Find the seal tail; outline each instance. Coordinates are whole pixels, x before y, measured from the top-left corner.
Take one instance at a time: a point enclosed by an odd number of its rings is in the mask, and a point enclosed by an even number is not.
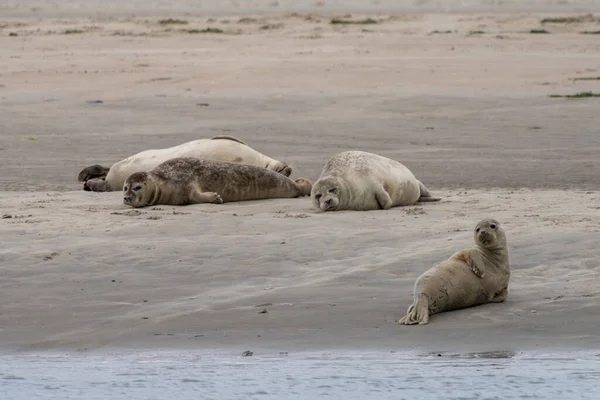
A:
[[[298,196],[310,196],[310,195],[312,188],[312,184],[310,180],[309,179],[300,177],[301,178],[298,178],[294,181],[296,185],[297,189],[299,193]]]
[[[415,302],[409,307],[405,316],[398,321],[399,324],[410,325],[418,324],[423,325],[428,324],[429,318],[429,301],[425,294],[419,294]]]

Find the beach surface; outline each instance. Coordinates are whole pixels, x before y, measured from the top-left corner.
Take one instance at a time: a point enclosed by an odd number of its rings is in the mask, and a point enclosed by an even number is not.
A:
[[[0,350],[19,350],[129,348],[201,348],[270,349],[280,351],[344,348],[420,349],[426,351],[476,351],[599,347],[600,316],[600,166],[600,98],[548,97],[600,90],[600,43],[600,1],[416,2],[372,1],[273,2],[5,1],[0,7],[0,179]],[[260,152],[293,165],[292,178],[303,176],[315,181],[329,156],[348,149],[371,151],[403,162],[442,201],[384,211],[317,213],[307,198],[135,209],[123,205],[121,192],[85,193],[76,176],[82,168],[94,164],[108,165],[140,151],[223,134],[238,137]],[[422,272],[472,244],[472,228],[482,218],[496,218],[504,225],[511,251],[512,271],[508,301],[433,316],[427,326],[401,326],[396,323],[411,303],[414,281]]]

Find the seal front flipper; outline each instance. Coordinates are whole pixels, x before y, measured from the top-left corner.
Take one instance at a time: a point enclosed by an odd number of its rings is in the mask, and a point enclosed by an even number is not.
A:
[[[472,258],[470,252],[466,251],[459,251],[454,254],[449,258],[454,259],[459,261],[464,262],[475,275],[480,278],[484,277],[485,273],[477,267],[476,262]]]
[[[482,278],[485,276],[484,272],[482,271],[473,264],[470,264],[469,266],[471,270],[477,277]]]
[[[475,262],[469,254],[465,254],[464,258],[466,263],[470,269],[477,277],[482,278],[486,275],[485,274],[484,271],[480,270],[477,266]]]
[[[222,205],[223,201],[220,195],[214,192],[202,192],[196,188],[192,188],[190,195],[190,204],[213,203]]]
[[[283,175],[288,177],[290,176],[292,172],[292,168],[289,166],[285,164],[283,164],[276,168],[274,170]]]
[[[380,185],[375,191],[375,198],[381,209],[386,210],[391,208],[393,204],[393,202],[388,192],[385,190],[384,185]]]

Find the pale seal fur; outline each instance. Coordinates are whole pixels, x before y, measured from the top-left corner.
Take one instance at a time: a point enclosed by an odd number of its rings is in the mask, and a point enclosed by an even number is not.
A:
[[[508,297],[508,287],[510,276],[509,252],[505,233],[499,222],[493,219],[484,219],[477,224],[474,231],[475,247],[457,252],[448,259],[437,266],[425,271],[416,281],[414,288],[414,301],[403,318],[398,321],[401,325],[428,324],[429,316],[437,313],[475,306],[491,302],[502,302]]]
[[[84,190],[91,191],[113,191],[121,189],[126,178],[134,172],[143,171],[150,171],[161,163],[170,159],[180,157],[190,157],[258,166],[278,172],[286,176],[290,176],[292,169],[289,165],[269,157],[253,149],[240,139],[225,134],[208,139],[200,139],[184,143],[170,148],[145,150],[116,163],[109,168],[98,165],[93,165],[84,169],[79,173],[78,180],[85,183]]]
[[[125,204],[135,207],[141,207],[155,205],[180,205],[204,203],[220,203],[273,198],[291,198],[309,195],[312,185],[308,179],[304,178],[292,179],[274,171],[256,166],[193,158],[175,158],[164,162],[149,172],[135,172],[125,180],[123,188]]]
[[[386,210],[392,207],[410,205],[427,201],[439,201],[439,198],[434,198],[423,184],[418,180],[408,168],[399,162],[379,155],[362,151],[346,151],[333,156],[325,165],[318,180],[314,183],[311,195],[314,207],[322,211],[354,210],[359,211],[382,209]]]

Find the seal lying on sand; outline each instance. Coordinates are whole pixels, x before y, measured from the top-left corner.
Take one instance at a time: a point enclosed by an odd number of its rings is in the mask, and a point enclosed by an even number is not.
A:
[[[134,172],[151,170],[163,162],[176,157],[190,157],[258,166],[278,172],[289,177],[293,168],[282,162],[271,158],[253,149],[241,140],[230,136],[222,135],[207,139],[199,139],[168,148],[146,150],[136,154],[114,164],[109,168],[95,165],[85,168],[79,173],[78,180],[84,182],[84,190],[91,191],[113,191],[121,189],[126,178]]]
[[[279,173],[261,167],[225,162],[193,158],[175,158],[164,162],[149,172],[137,172],[129,176],[125,181],[123,189],[124,193],[124,204],[136,207],[141,207],[155,205],[179,205],[205,203],[219,203],[274,198],[290,198],[309,195],[312,185],[308,179],[300,178],[293,180]]]
[[[381,209],[385,210],[397,206],[412,205],[418,202],[439,201],[441,198],[434,198],[423,184],[417,180],[410,170],[401,163],[379,155],[362,151],[347,151],[338,154],[331,158],[324,167],[319,178],[314,184],[311,195],[314,206],[321,211],[355,210],[360,211]]]
[[[399,320],[399,324],[428,324],[429,316],[437,313],[480,305],[490,302],[503,302],[508,295],[508,285],[510,276],[509,253],[505,234],[498,221],[491,219],[484,219],[477,224],[474,231],[475,247],[457,252],[441,264],[426,271],[417,279],[414,289],[414,302],[408,309],[406,316]]]

